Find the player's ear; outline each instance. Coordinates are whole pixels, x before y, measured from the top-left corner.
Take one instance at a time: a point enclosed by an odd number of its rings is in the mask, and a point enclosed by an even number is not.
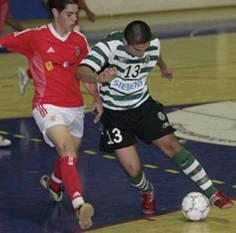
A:
[[[58,18],[59,14],[58,10],[56,8],[52,8],[52,10],[51,10],[54,18]]]
[[[128,42],[127,41],[124,37],[123,39],[124,45],[127,46],[128,46]]]

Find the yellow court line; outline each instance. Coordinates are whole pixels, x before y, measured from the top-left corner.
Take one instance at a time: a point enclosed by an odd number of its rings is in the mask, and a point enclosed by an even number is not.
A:
[[[97,154],[98,153],[92,150],[84,150],[83,152],[86,154],[93,155]]]
[[[175,174],[181,173],[179,171],[170,169],[166,169],[165,172]]]
[[[10,134],[6,131],[1,131],[0,129],[0,134],[6,135]]]
[[[27,138],[23,135],[19,134],[14,134],[13,137],[22,139]]]
[[[215,184],[224,184],[224,182],[219,180],[213,180],[211,181]]]
[[[36,142],[42,142],[42,140],[40,139],[35,138],[31,138],[31,141]]]
[[[150,164],[144,164],[143,167],[153,169],[157,169],[158,167],[158,166]]]
[[[106,159],[112,160],[116,159],[116,157],[111,155],[104,155],[102,156]]]

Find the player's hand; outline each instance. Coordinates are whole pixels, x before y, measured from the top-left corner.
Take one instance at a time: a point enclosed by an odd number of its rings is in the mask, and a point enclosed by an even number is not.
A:
[[[110,67],[108,68],[107,68],[102,72],[99,74],[98,73],[97,81],[100,83],[106,82],[110,82],[116,77],[117,73],[117,69],[114,67]]]
[[[93,12],[89,11],[86,12],[88,18],[91,22],[95,22],[96,18],[96,16]]]
[[[95,124],[99,122],[102,114],[103,112],[103,106],[101,101],[100,99],[98,100],[94,100],[92,104],[92,111],[95,115],[96,113],[96,115],[93,121]]]
[[[168,80],[172,80],[173,76],[172,75],[172,70],[167,67],[163,68],[160,69],[160,70],[162,77],[168,79]]]

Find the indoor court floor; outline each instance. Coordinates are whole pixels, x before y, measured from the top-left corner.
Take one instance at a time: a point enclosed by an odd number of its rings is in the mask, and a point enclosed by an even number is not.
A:
[[[178,130],[177,135],[180,141],[201,161],[217,188],[223,191],[231,198],[236,200],[236,78],[236,8],[205,10],[181,13],[176,12],[161,14],[138,15],[126,17],[117,17],[109,18],[110,25],[103,23],[109,20],[104,18],[99,19],[92,25],[86,21],[81,20],[81,28],[87,35],[91,45],[110,31],[120,29],[131,20],[139,18],[147,21],[152,26],[154,33],[161,37],[162,54],[166,61],[173,70],[174,78],[171,82],[162,79],[157,68],[152,72],[149,79],[150,91],[153,97],[165,105],[171,121]],[[83,89],[86,102],[85,134],[80,156],[79,170],[81,177],[86,199],[95,206],[94,226],[87,232],[96,233],[236,233],[236,205],[227,210],[211,209],[207,220],[202,222],[189,222],[185,220],[180,211],[182,198],[190,191],[199,191],[197,187],[180,173],[173,163],[158,150],[139,142],[137,146],[146,174],[155,186],[157,203],[157,214],[152,216],[145,216],[141,214],[139,193],[130,186],[126,177],[119,166],[114,155],[98,152],[98,137],[99,125],[93,125],[93,114],[89,112],[89,97]],[[55,152],[45,144],[31,116],[31,98],[33,91],[33,86],[29,85],[24,96],[19,96],[17,72],[18,67],[27,67],[26,60],[19,55],[2,51],[0,57],[0,134],[12,140],[13,144],[9,147],[0,148],[0,233],[77,233],[82,232],[74,218],[74,213],[69,200],[66,196],[62,203],[56,204],[50,202],[46,193],[40,188],[39,181],[42,174],[50,174]],[[40,22],[31,22],[32,26]]]

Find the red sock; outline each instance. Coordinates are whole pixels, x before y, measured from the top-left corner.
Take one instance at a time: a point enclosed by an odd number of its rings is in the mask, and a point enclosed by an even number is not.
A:
[[[61,167],[62,179],[64,183],[65,188],[71,200],[74,207],[75,208],[79,208],[77,207],[84,203],[82,196],[82,193],[80,180],[79,175],[77,169],[77,161],[78,159],[73,157],[63,156],[65,157],[61,157]]]
[[[49,184],[53,191],[57,192],[61,190],[62,179],[61,170],[61,158],[59,157],[57,157],[54,162],[54,169],[49,180]]]

